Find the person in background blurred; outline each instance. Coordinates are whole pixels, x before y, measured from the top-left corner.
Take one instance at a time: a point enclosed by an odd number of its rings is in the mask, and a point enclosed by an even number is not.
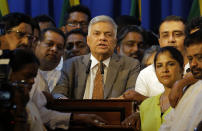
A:
[[[156,53],[160,48],[158,45],[154,45],[149,48],[145,50],[143,58],[141,63],[142,63],[143,68],[144,68],[152,64],[153,64],[154,58],[154,57]]]
[[[117,53],[123,56],[125,55],[126,56],[131,57],[137,59],[141,62],[144,52],[145,48],[144,41],[143,37],[142,30],[140,27],[133,25],[127,25],[129,26],[125,26],[118,32],[117,39],[117,45],[116,50],[117,48]]]
[[[40,15],[33,18],[38,24],[40,28],[40,31],[44,30],[44,29],[52,27],[56,27],[56,24],[54,20],[52,20],[54,19],[49,16],[44,14],[42,15]]]
[[[67,14],[65,14],[64,19],[65,24],[62,28],[62,29],[65,34],[74,29],[82,29],[83,32],[87,33],[88,31],[88,26],[89,22],[91,19],[91,13],[89,9],[88,8],[88,7],[81,5],[75,5],[77,6],[72,6],[72,7],[68,9]]]
[[[12,82],[21,82],[23,86],[19,88],[23,88],[24,95],[20,96],[17,96],[20,98],[15,99],[15,101],[19,101],[19,100],[28,102],[26,105],[26,109],[28,116],[28,122],[30,125],[30,131],[44,131],[46,130],[41,119],[38,109],[31,99],[29,99],[29,94],[32,88],[32,86],[34,83],[34,78],[36,77],[39,66],[39,61],[32,51],[27,49],[26,50],[22,49],[15,49],[10,60],[10,65],[12,70],[10,78],[11,83]],[[19,108],[17,107],[16,107],[17,109]]]
[[[76,56],[85,55],[90,52],[89,51],[89,50],[86,40],[86,33],[85,33],[80,29],[76,29],[72,30],[66,34],[66,39],[65,50],[64,59],[66,59]]]
[[[31,17],[22,13],[9,13],[9,14],[4,16],[0,19],[0,23],[3,24],[4,24],[5,27],[4,42],[1,42],[1,49],[6,49],[13,50],[17,48],[30,48],[34,37],[33,36],[33,27]]]

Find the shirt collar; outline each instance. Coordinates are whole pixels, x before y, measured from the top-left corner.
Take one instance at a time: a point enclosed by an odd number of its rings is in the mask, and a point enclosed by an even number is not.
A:
[[[60,62],[58,65],[55,69],[59,71],[62,69],[63,65],[63,57],[61,57]]]
[[[99,62],[91,53],[90,60],[92,61],[91,65],[91,69],[96,66]],[[107,58],[107,59],[103,61],[103,63],[107,68],[109,65],[109,64],[111,57]]]

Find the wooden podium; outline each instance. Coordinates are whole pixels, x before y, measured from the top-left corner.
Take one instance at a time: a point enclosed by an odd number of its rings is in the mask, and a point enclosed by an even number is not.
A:
[[[102,128],[91,128],[83,127],[76,125],[70,126],[70,129],[68,130],[77,131],[81,130],[83,131],[92,130],[96,130],[96,131],[100,130],[105,131],[116,131],[127,131],[125,130],[131,131],[134,129],[130,128],[124,128],[120,125],[123,120],[127,117],[133,113],[135,105],[136,105],[134,101],[126,100],[72,100],[68,99],[64,100],[65,99],[61,99],[59,100],[55,100],[51,103],[48,104],[48,108],[59,111],[63,112],[82,113],[92,114],[96,114],[100,116],[109,122],[109,125],[106,125]]]

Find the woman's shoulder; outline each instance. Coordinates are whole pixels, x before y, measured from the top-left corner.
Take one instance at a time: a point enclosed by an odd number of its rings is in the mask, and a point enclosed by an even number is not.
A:
[[[140,109],[144,108],[148,108],[146,107],[150,108],[154,106],[155,107],[157,105],[159,105],[159,102],[161,94],[158,94],[160,95],[149,97],[151,98],[148,98],[141,103],[140,108]]]

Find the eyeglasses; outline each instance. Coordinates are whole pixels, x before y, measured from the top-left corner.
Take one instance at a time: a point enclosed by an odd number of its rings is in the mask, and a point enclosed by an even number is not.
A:
[[[87,27],[88,25],[88,23],[84,22],[67,22],[67,25],[73,27],[77,27],[78,25],[82,27]]]
[[[87,44],[85,42],[81,41],[77,41],[73,42],[67,42],[66,45],[66,49],[68,50],[72,50],[75,46],[77,50],[78,49],[86,48]]]
[[[35,37],[31,34],[26,33],[18,30],[8,30],[7,33],[14,32],[16,33],[18,38],[20,39],[26,37],[30,40],[33,40],[34,38]]]

